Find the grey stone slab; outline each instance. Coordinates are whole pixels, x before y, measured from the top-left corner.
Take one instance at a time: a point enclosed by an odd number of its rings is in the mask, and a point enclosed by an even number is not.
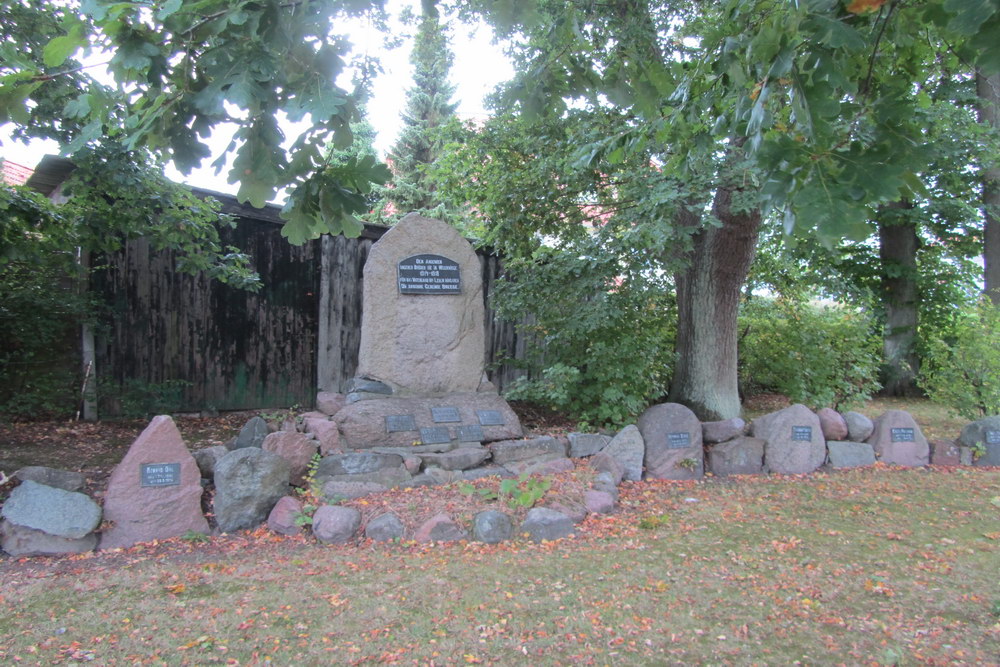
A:
[[[98,539],[95,533],[90,533],[80,538],[66,538],[51,535],[42,531],[16,525],[4,519],[0,524],[0,548],[12,557],[46,556],[89,552],[95,549]]]
[[[764,456],[766,441],[762,439],[745,436],[741,436],[734,439],[712,445],[708,450],[708,468],[716,477],[724,477],[730,475],[749,475],[762,474],[764,466]]]
[[[383,469],[397,468],[403,464],[402,456],[395,454],[381,454],[371,451],[356,451],[333,455],[322,458],[317,471],[317,477],[322,477],[344,475],[352,475],[376,472]]]
[[[95,531],[100,523],[102,515],[101,508],[87,496],[81,493],[68,491],[44,485],[29,480],[23,482],[13,490],[0,511],[0,516],[15,525],[43,532],[54,537],[70,539],[81,539]]]
[[[872,465],[876,462],[874,450],[870,444],[847,441],[829,441],[827,444],[830,467],[838,469],[842,469]]]
[[[213,502],[215,516],[219,529],[223,532],[255,528],[266,520],[271,510],[280,498],[288,494],[290,477],[290,465],[280,456],[256,447],[234,450],[217,462],[215,474],[216,493]]]
[[[400,539],[405,535],[405,526],[396,514],[390,513],[385,513],[369,521],[365,529],[365,536],[370,539],[376,542],[382,542]]]
[[[543,436],[524,440],[509,440],[492,443],[489,447],[492,453],[494,462],[503,466],[510,462],[527,460],[547,456],[554,458],[562,458],[566,456],[566,446],[554,438],[547,436]]]
[[[959,438],[959,443],[972,449],[978,445],[985,449],[985,453],[973,462],[976,466],[1000,466],[1000,416],[989,416],[969,424],[964,427]]]
[[[348,449],[362,449],[411,446],[420,442],[420,433],[411,431],[386,432],[384,417],[394,415],[414,415],[416,429],[439,426],[448,428],[447,424],[437,424],[433,421],[431,408],[445,405],[457,407],[465,420],[462,425],[476,424],[477,410],[492,410],[502,414],[504,423],[499,425],[482,425],[483,442],[491,442],[521,437],[523,431],[516,415],[504,399],[493,393],[466,393],[435,397],[385,397],[353,403],[340,410],[334,418],[340,431],[342,445]]]
[[[620,431],[612,440],[597,456],[606,455],[617,461],[623,471],[623,478],[630,481],[638,481],[642,479],[645,444],[642,436],[637,426],[629,425]]]
[[[43,466],[28,466],[18,470],[11,476],[20,481],[33,481],[37,483],[71,492],[81,491],[85,487],[86,478],[82,473],[51,468]]]
[[[611,437],[606,435],[593,433],[578,433],[574,432],[568,434],[569,450],[569,456],[573,458],[578,458],[591,456],[603,450],[611,440]]]
[[[509,516],[496,510],[486,510],[477,513],[473,519],[472,531],[473,539],[489,544],[496,544],[511,539],[513,535],[513,522]]]
[[[703,442],[709,444],[725,442],[731,440],[744,434],[746,424],[744,420],[740,418],[733,418],[731,419],[702,423],[702,428]]]
[[[520,527],[519,533],[526,534],[529,539],[535,542],[550,541],[566,537],[574,533],[574,523],[572,518],[561,512],[549,508],[537,507],[530,510]]]

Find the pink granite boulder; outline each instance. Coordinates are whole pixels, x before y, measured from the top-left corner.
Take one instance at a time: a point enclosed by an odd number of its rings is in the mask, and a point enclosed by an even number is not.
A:
[[[156,416],[133,443],[124,458],[111,475],[104,501],[104,519],[112,526],[103,532],[100,545],[104,549],[131,546],[136,543],[179,536],[189,532],[208,533],[209,527],[201,508],[202,487],[200,471],[170,416]]]

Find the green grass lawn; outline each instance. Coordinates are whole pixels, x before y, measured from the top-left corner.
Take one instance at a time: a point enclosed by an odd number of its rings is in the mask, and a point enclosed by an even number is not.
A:
[[[88,557],[0,561],[0,664],[264,664],[287,665],[372,664],[793,664],[997,664],[1000,660],[1000,469],[894,469],[878,466],[866,470],[791,478],[625,483],[618,515],[586,520],[576,537],[542,546],[518,541],[495,546],[466,543],[426,546],[403,544],[331,547],[258,533],[222,537],[206,545],[179,541]]]

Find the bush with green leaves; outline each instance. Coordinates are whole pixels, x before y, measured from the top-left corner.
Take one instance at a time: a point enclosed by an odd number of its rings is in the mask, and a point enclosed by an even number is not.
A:
[[[535,344],[530,347],[526,364],[531,372],[528,378],[519,380],[507,392],[508,398],[531,401],[565,413],[586,424],[616,426],[628,422],[665,391],[669,380],[674,338],[675,305],[671,291],[654,276],[624,272],[613,256],[582,255],[567,251],[541,247],[531,261],[513,260],[506,266],[512,279],[498,285],[496,301],[502,314],[513,317],[528,315],[530,323],[520,328]]]
[[[988,415],[1000,414],[1000,348],[995,340],[1000,327],[1000,308],[983,299],[976,306],[961,313],[948,335],[931,338],[927,343],[919,383],[933,401],[947,406],[960,416],[974,421]]]
[[[837,306],[818,306],[805,302],[781,298],[773,299],[757,297],[746,302],[741,311],[740,378],[743,393],[774,391],[788,396],[793,402],[805,404],[815,408],[829,406],[836,408],[863,402],[880,388],[877,381],[880,358],[880,341],[870,316],[859,310]]]
[[[76,239],[74,228],[48,200],[26,188],[1,186],[0,191],[0,347],[0,416],[8,419],[55,418],[71,416],[76,411],[80,397],[79,359],[72,353],[77,329],[93,312],[91,299],[78,288],[81,275],[73,250]]]

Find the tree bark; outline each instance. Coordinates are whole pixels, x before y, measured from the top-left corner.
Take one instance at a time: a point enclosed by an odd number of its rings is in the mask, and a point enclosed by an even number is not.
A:
[[[675,275],[678,306],[677,356],[669,400],[687,405],[703,421],[727,419],[740,415],[737,366],[738,314],[741,292],[755,253],[761,219],[759,208],[746,211],[733,209],[733,197],[739,195],[741,189],[731,186],[716,190],[712,213],[723,224],[719,227],[705,225],[693,237],[694,246],[686,270]],[[696,215],[685,211],[682,224],[697,223]]]
[[[984,250],[984,284],[985,292],[994,305],[1000,305],[1000,160],[984,168],[983,177]],[[1000,73],[986,76],[977,70],[976,77],[977,95],[979,99],[979,121],[1000,132]]]
[[[912,208],[912,203],[901,201],[882,207],[877,220],[880,248],[882,295],[886,318],[883,336],[883,393],[890,396],[909,396],[920,394],[916,382],[920,361],[915,352],[918,321],[918,294],[916,256],[920,244],[916,224],[906,213]]]

